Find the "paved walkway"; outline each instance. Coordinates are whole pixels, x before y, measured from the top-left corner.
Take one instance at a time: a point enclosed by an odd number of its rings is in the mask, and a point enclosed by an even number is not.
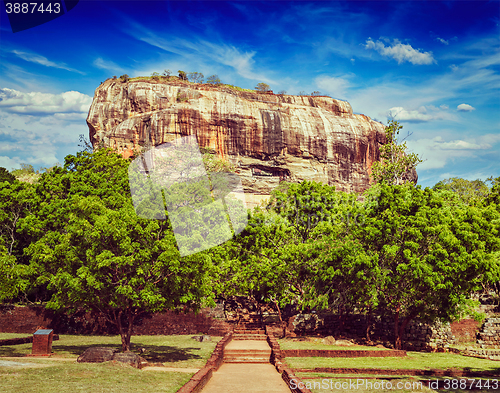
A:
[[[289,389],[281,377],[272,364],[238,363],[226,363],[221,366],[217,372],[213,373],[212,377],[202,391],[202,393],[244,393],[248,392],[257,393],[290,393]]]
[[[245,393],[249,392],[256,393],[290,393],[289,388],[271,363],[224,363],[217,371],[213,373],[212,377],[202,391],[202,393]],[[245,350],[254,350],[259,351],[271,349],[265,340],[232,340],[225,348],[230,351]]]

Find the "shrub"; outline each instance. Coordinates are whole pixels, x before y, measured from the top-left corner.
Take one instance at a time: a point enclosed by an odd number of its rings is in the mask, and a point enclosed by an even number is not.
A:
[[[221,80],[219,79],[218,75],[215,74],[208,77],[206,83],[215,85],[219,85],[221,84]]]
[[[255,90],[258,92],[260,92],[264,93],[270,91],[270,86],[268,84],[264,83],[261,82],[260,84],[259,82],[255,88]]]
[[[192,72],[188,74],[188,77],[189,81],[196,83],[203,83],[204,77],[205,76],[201,73],[196,72]]]
[[[177,96],[177,102],[187,102],[189,100],[187,94],[184,92],[178,91]]]
[[[129,81],[130,79],[130,77],[126,74],[122,75],[120,77],[121,82],[125,83]]]

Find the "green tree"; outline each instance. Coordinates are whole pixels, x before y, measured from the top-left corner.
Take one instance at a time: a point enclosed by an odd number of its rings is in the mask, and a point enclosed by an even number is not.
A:
[[[158,81],[160,76],[161,75],[157,72],[153,72],[151,75],[153,80]]]
[[[407,174],[415,169],[418,164],[423,161],[416,154],[407,152],[406,142],[398,143],[397,138],[402,127],[397,121],[391,120],[385,130],[386,134],[386,143],[380,147],[380,161],[375,162],[372,166],[372,177],[376,183],[382,183],[398,185],[403,184],[407,178]]]
[[[31,257],[30,270],[35,285],[46,285],[52,294],[46,308],[70,312],[82,309],[98,312],[118,328],[121,338],[123,351],[128,351],[134,323],[143,312],[156,312],[168,309],[196,310],[204,299],[210,302],[211,293],[208,280],[212,267],[210,257],[203,253],[181,258],[168,220],[149,220],[138,217],[131,200],[127,172],[128,162],[108,149],[103,149],[91,154],[83,151],[76,156],[66,156],[64,168],[56,168],[53,172],[43,175],[37,187],[38,209],[22,221],[22,228],[36,239],[25,251]]]
[[[494,204],[496,205],[498,210],[500,211],[500,177],[495,178],[491,177],[487,179],[487,181],[492,182],[492,186],[489,192],[486,196],[484,201],[488,204]]]
[[[204,77],[205,76],[201,73],[196,72],[192,72],[188,74],[188,77],[189,81],[196,83],[203,83]]]
[[[322,246],[326,244],[325,235],[329,234],[333,237],[345,230],[341,214],[334,214],[340,210],[339,205],[344,205],[343,193],[336,194],[333,187],[318,183],[304,181],[300,184],[282,183],[279,189],[274,191],[270,203],[265,210],[258,209],[251,214],[247,228],[240,234],[223,246],[225,251],[219,255],[220,277],[218,294],[223,297],[237,295],[249,296],[259,303],[273,303],[279,313],[280,308],[292,303],[302,307],[323,307],[326,303],[318,301],[319,285],[316,293],[314,287],[318,282],[318,274],[325,259],[325,252]]]
[[[163,75],[164,77],[165,75],[168,79],[172,73],[172,72],[169,68],[168,70],[164,70]]]
[[[445,190],[450,191],[456,194],[461,202],[467,205],[476,205],[482,202],[489,192],[490,191],[486,183],[478,179],[473,181],[460,178],[450,178],[438,182],[432,189],[436,191],[443,191]]]
[[[20,292],[24,290],[28,283],[22,277],[25,272],[26,267],[18,263],[13,255],[10,255],[6,247],[2,244],[2,240],[0,237],[0,302],[4,302],[16,298]]]
[[[395,347],[400,350],[405,327],[414,318],[429,322],[439,319],[449,321],[460,316],[466,308],[472,293],[480,288],[485,275],[491,269],[493,261],[492,253],[499,248],[498,227],[495,222],[498,218],[498,212],[490,208],[481,210],[475,207],[468,207],[452,209],[445,208],[445,204],[441,197],[430,189],[421,190],[410,185],[390,186],[382,184],[378,189],[377,203],[368,206],[364,225],[356,227],[356,236],[362,243],[367,253],[376,259],[381,276],[376,289],[379,308],[384,309],[394,316]]]
[[[187,81],[187,76],[186,72],[179,70],[178,73],[179,78],[182,80]]]
[[[130,79],[130,77],[126,74],[124,74],[120,76],[120,79],[122,83],[125,83],[129,81]]]
[[[13,183],[16,179],[14,175],[9,172],[6,168],[2,167],[0,167],[0,183],[4,182]]]
[[[221,83],[221,81],[217,74],[215,74],[208,77],[206,83],[216,85],[220,85]]]
[[[265,93],[271,90],[269,85],[261,82],[262,83],[258,83],[255,88],[256,91],[261,93]]]
[[[34,187],[31,183],[16,182],[10,183],[5,183],[0,186],[0,242],[6,249],[7,254],[13,256],[19,261],[24,260],[23,253],[23,248],[29,244],[30,240],[25,234],[19,233],[19,226],[22,219],[32,212],[35,208],[34,197]]]

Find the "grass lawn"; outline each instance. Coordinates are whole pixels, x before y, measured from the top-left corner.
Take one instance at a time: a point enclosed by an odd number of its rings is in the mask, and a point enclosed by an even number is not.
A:
[[[99,393],[118,392],[122,393],[151,392],[163,392],[174,393],[190,379],[194,372],[168,372],[158,368],[154,370],[139,370],[124,364],[107,362],[98,364],[86,363],[76,363],[76,357],[92,346],[101,346],[121,349],[120,336],[88,336],[60,335],[60,340],[54,341],[52,347],[54,354],[51,358],[33,358],[24,356],[31,353],[31,344],[0,346],[0,392],[33,393],[89,393]],[[132,336],[132,351],[137,353],[140,347],[146,350],[141,356],[151,362],[162,362],[166,367],[202,369],[221,337],[212,337],[212,341],[201,343],[191,339],[191,335],[178,335],[176,336]],[[0,339],[29,336],[29,334],[13,334],[1,333]]]
[[[140,355],[150,362],[160,362],[169,367],[184,368],[202,368],[210,356],[221,337],[212,337],[212,341],[201,343],[191,339],[192,335],[175,335],[171,336],[132,336],[131,345],[132,351],[137,353],[139,348],[145,348],[146,352]],[[121,349],[121,343],[120,336],[93,336],[71,335],[59,335],[60,339],[53,342],[52,346],[53,356],[67,358],[73,358],[77,357],[85,351],[88,347],[95,346],[101,346]],[[0,346],[0,357],[23,357],[27,354],[31,354],[32,343],[7,346]],[[0,339],[29,336],[29,335],[11,334],[1,333]]]
[[[44,367],[10,366],[0,366],[0,392],[33,393],[102,393],[115,393],[163,392],[174,393],[189,380],[194,373],[185,373],[139,370],[124,364],[103,363],[99,364],[83,363],[78,363],[70,361],[42,360],[22,360],[23,365],[28,363]]]
[[[312,369],[321,367],[344,368],[367,368],[390,369],[444,369],[453,368],[464,369],[466,368],[472,371],[488,371],[500,375],[500,362],[491,360],[468,357],[450,353],[436,353],[408,352],[408,357],[398,357],[372,358],[367,357],[361,358],[335,358],[313,357],[307,358],[303,357],[299,358],[294,358],[290,357],[285,359],[286,364],[293,369]]]
[[[321,338],[311,338],[306,341],[303,341],[295,339],[278,339],[278,342],[282,350],[293,349],[307,349],[330,350],[389,350],[386,348],[378,348],[374,346],[367,346],[355,345],[349,346],[327,345],[323,343]]]

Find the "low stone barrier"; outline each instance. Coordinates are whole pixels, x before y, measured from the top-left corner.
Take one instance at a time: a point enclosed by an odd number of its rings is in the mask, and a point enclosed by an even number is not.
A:
[[[270,362],[275,366],[276,370],[280,373],[282,378],[293,393],[312,393],[309,389],[308,390],[302,380],[295,375],[290,369],[283,365],[282,360],[282,352],[278,343],[274,335],[266,330],[267,336],[267,340],[271,348],[271,355]]]
[[[217,344],[211,356],[204,367],[197,372],[186,384],[177,391],[177,393],[197,393],[201,391],[211,378],[214,371],[217,371],[224,360],[224,348],[232,339],[232,331],[226,334]]]
[[[328,350],[306,349],[289,349],[285,350],[281,350],[281,356],[286,357],[345,357],[349,358],[366,357],[403,357],[407,356],[406,351],[400,350],[382,350],[378,351],[374,350]]]
[[[306,386],[304,382],[294,374],[292,370],[285,367],[284,367],[281,374],[283,379],[289,388],[291,392],[296,393],[312,393]]]
[[[212,376],[213,370],[211,367],[206,367],[201,369],[182,387],[176,393],[199,393],[208,382]]]

